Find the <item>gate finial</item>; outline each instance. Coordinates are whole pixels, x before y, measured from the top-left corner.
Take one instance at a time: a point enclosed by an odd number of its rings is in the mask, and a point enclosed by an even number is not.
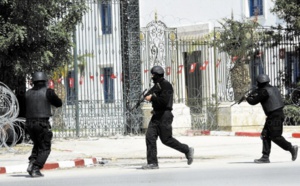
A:
[[[155,22],[157,22],[157,10],[155,10]]]

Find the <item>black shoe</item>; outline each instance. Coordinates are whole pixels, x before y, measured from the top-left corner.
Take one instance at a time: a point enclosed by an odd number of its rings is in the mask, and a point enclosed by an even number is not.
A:
[[[159,169],[159,168],[158,164],[145,164],[147,165],[143,165],[142,168],[143,169]]]
[[[29,173],[30,176],[32,174],[33,166],[33,164],[34,160],[30,160],[29,164],[27,168],[27,172]]]
[[[33,171],[32,169],[31,176],[34,177],[43,177],[44,175],[40,172],[40,168],[36,166],[33,166]]]
[[[292,161],[295,161],[297,159],[298,147],[296,144],[295,146],[293,146],[291,151],[292,157]]]
[[[194,153],[194,149],[195,148],[191,147],[190,146],[189,151],[190,152],[186,153],[187,163],[189,165],[191,165],[193,161]]]
[[[261,157],[260,159],[255,159],[254,162],[257,163],[270,163],[270,161],[268,157],[263,157],[265,156]]]

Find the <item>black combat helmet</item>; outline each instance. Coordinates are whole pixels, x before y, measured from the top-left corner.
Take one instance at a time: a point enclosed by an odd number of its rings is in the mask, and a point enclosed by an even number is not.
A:
[[[47,75],[43,72],[36,72],[32,74],[32,80],[33,82],[42,81],[47,81]]]
[[[160,66],[154,66],[153,68],[152,66],[151,73],[152,74],[156,74],[162,76],[160,75],[164,75],[164,69]]]
[[[266,83],[270,82],[269,76],[265,74],[260,74],[257,78],[256,80],[257,82],[263,84],[261,83]]]

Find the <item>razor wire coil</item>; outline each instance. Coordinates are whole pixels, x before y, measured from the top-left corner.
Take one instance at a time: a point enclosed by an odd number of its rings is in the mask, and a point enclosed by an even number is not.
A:
[[[14,146],[15,146],[17,142],[24,136],[19,134],[24,134],[24,130],[20,125],[20,123],[25,123],[25,119],[21,118],[18,118],[19,110],[19,104],[17,99],[13,92],[8,86],[1,82],[0,83],[0,148],[5,147],[9,149]]]

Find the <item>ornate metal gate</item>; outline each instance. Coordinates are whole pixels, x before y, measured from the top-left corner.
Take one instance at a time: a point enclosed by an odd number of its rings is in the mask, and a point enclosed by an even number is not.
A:
[[[213,48],[207,43],[195,43],[200,38],[193,38],[187,39],[178,37],[179,29],[169,28],[162,22],[156,19],[148,24],[146,28],[139,29],[139,0],[133,0],[123,1],[119,0],[102,0],[89,2],[92,10],[85,16],[82,23],[77,28],[76,39],[77,47],[74,51],[76,58],[74,65],[69,66],[68,73],[64,80],[66,100],[61,117],[56,117],[62,122],[53,122],[53,129],[57,137],[92,136],[105,136],[119,134],[137,133],[141,132],[142,114],[140,109],[131,110],[143,89],[151,87],[150,70],[153,65],[162,65],[165,69],[165,78],[172,83],[174,90],[174,103],[182,103],[189,107],[191,111],[193,129],[210,130],[218,129],[215,112],[220,101],[233,101],[229,72],[232,62],[229,56]],[[295,47],[300,38],[293,38],[295,41],[282,41],[281,45],[270,48],[264,47],[259,44],[261,53],[251,64],[253,78],[259,71],[261,67],[256,64],[263,65],[265,72],[269,74],[272,82],[277,81],[278,72],[282,71],[288,74],[296,70],[297,73],[290,77],[291,83],[299,83],[299,49]],[[278,82],[283,83],[283,77],[279,77]],[[270,46],[275,42],[270,41]]]
[[[159,21],[155,16],[155,20],[147,24],[146,28],[141,28],[140,38],[141,44],[141,59],[142,69],[141,73],[143,74],[142,79],[142,85],[144,89],[151,87],[151,79],[150,70],[153,66],[157,65],[162,66],[165,70],[165,78],[172,83],[173,87],[174,87],[175,103],[182,102],[184,101],[179,98],[182,98],[184,91],[181,87],[183,79],[177,77],[179,63],[178,65],[177,44],[177,32],[176,28],[169,28],[161,21]]]

